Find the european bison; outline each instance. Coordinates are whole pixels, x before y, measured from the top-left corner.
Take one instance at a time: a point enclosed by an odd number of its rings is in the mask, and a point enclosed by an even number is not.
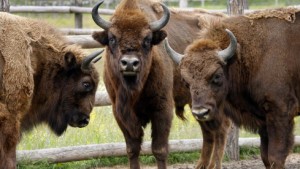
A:
[[[93,107],[96,89],[99,79],[98,74],[92,64],[101,52],[97,52],[86,57],[83,51],[79,46],[67,44],[67,41],[52,27],[38,21],[1,12],[0,17],[0,100],[0,164],[1,168],[9,169],[16,168],[16,148],[21,132],[28,130],[40,123],[44,123],[48,124],[52,131],[60,136],[66,129],[68,125],[75,127],[83,127],[87,125],[89,121],[89,115]]]
[[[171,10],[170,19],[168,23],[164,28],[168,33],[168,36],[171,44],[177,50],[183,52],[186,46],[192,42],[197,36],[198,31],[201,29],[206,20],[213,18],[222,18],[226,16],[218,13],[211,13],[201,10],[194,12],[180,12],[175,10]],[[228,119],[223,118],[205,122],[199,121],[202,131],[203,131],[204,143],[202,150],[201,160],[198,161],[197,168],[204,166],[216,166],[216,168],[221,168],[221,164],[226,140],[226,135],[229,124]],[[181,81],[181,79],[179,71],[174,64],[169,64],[169,60],[168,63],[163,63],[169,67],[173,67],[173,94],[176,110],[176,115],[184,120],[183,109],[186,104],[191,104],[190,92]],[[164,12],[161,4],[154,1],[144,0],[139,0],[137,3],[139,7],[147,16],[152,21],[160,19]],[[168,57],[163,46],[159,45],[155,49],[160,51],[163,58]],[[110,29],[117,29],[115,28],[111,28],[109,29],[105,28],[106,32],[100,33],[102,32],[95,33],[96,40],[98,35],[107,36]],[[123,28],[122,32],[126,32],[128,30]],[[95,8],[94,15],[98,15]],[[114,16],[112,20],[113,20],[119,16]],[[112,58],[112,56],[108,56],[107,58]],[[129,42],[130,38],[126,37]],[[120,103],[124,106],[126,104]]]
[[[192,103],[193,109],[197,110],[197,117],[203,119],[213,118],[219,116],[219,110],[224,110],[226,115],[230,117],[236,124],[259,134],[261,139],[261,157],[266,168],[279,169],[284,168],[285,160],[293,145],[293,138],[294,117],[299,114],[300,81],[300,57],[299,53],[300,45],[300,11],[294,8],[283,8],[279,9],[266,10],[243,16],[236,16],[228,18],[222,21],[214,21],[204,30],[200,33],[200,39],[195,41],[186,49],[184,57],[173,51],[166,45],[172,55],[180,61],[181,75],[189,86],[192,94]]]
[[[135,169],[140,168],[138,160],[142,142],[143,134],[143,130],[150,121],[152,125],[152,151],[157,161],[157,166],[161,169],[166,168],[166,163],[168,152],[168,138],[171,126],[173,115],[172,111],[173,105],[172,91],[173,87],[173,75],[172,60],[166,57],[163,57],[163,53],[157,49],[156,45],[158,45],[167,35],[165,31],[161,30],[168,22],[170,15],[168,8],[165,5],[161,4],[164,10],[164,14],[159,20],[153,21],[149,21],[146,15],[139,8],[136,0],[124,0],[117,7],[112,17],[111,21],[106,21],[99,16],[97,11],[103,1],[98,2],[93,9],[92,14],[94,21],[105,31],[93,33],[94,39],[106,46],[106,51],[104,69],[104,82],[112,103],[113,113],[118,124],[125,138],[128,156],[130,161],[130,168]]]
[[[201,156],[198,161],[196,165],[196,169],[207,168],[222,169],[222,161],[224,153],[227,137],[228,129],[230,128],[231,122],[228,117],[220,116],[216,117],[206,120],[199,119],[195,116],[201,128],[203,139],[203,143],[201,151]],[[170,44],[176,51],[183,52],[187,45],[189,45],[194,40],[198,37],[198,33],[207,23],[209,21],[216,18],[223,19],[228,16],[222,14],[216,13],[211,13],[204,11],[199,10],[199,11],[191,13],[192,12],[179,12],[171,9],[171,16],[169,21],[165,28],[168,34],[168,40]],[[184,81],[183,82],[180,74],[180,70],[176,64],[174,65],[173,94],[176,110],[176,115],[183,119],[183,111],[186,104],[192,105],[192,101],[189,89]],[[165,47],[159,47],[160,50],[165,50]]]

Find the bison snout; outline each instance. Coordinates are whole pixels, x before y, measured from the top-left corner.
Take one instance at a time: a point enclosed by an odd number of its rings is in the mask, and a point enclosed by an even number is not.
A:
[[[140,62],[138,58],[134,57],[131,57],[125,56],[120,60],[120,64],[121,70],[122,71],[124,75],[136,75],[136,74],[138,71],[140,66]]]
[[[209,109],[205,108],[193,108],[192,111],[193,116],[198,120],[203,121],[209,120]]]
[[[77,127],[81,128],[87,126],[89,123],[89,116],[88,116],[84,114],[79,114],[81,115],[77,115],[73,116],[71,121],[70,124],[72,127]]]

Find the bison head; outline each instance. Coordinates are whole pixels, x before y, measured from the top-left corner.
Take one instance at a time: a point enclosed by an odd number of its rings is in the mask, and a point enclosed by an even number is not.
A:
[[[112,73],[114,77],[119,77],[118,80],[125,86],[135,88],[142,80],[147,78],[152,61],[152,56],[151,54],[153,45],[159,44],[166,36],[166,31],[161,30],[168,22],[170,15],[168,8],[165,5],[161,4],[164,10],[162,18],[156,21],[149,22],[146,16],[139,8],[137,4],[134,0],[127,0],[120,4],[112,17],[111,21],[106,21],[99,16],[98,11],[99,6],[104,2],[102,1],[95,5],[92,11],[92,16],[96,24],[105,30],[101,32],[94,32],[93,38],[103,45],[107,46],[106,55],[106,63],[110,73]]]
[[[34,79],[35,83],[35,89],[31,107],[29,111],[23,118],[21,123],[23,132],[29,130],[37,124],[44,122],[49,125],[52,131],[58,135],[60,135],[66,130],[68,125],[75,127],[85,127],[89,122],[89,115],[94,105],[95,95],[99,79],[98,73],[92,64],[101,58],[96,57],[104,51],[98,51],[84,58],[83,57],[82,49],[77,46],[69,45],[58,54],[62,54],[62,60],[59,60],[59,63],[51,61],[42,64],[37,67]]]
[[[232,32],[226,29],[226,33],[227,32],[230,38],[230,44],[225,50],[220,50],[220,47],[213,41],[209,39],[202,39],[194,41],[191,45],[188,46],[185,52],[185,55],[178,54],[170,47],[167,41],[165,41],[165,47],[169,55],[173,60],[179,64],[180,68],[181,75],[185,84],[189,88],[192,98],[192,113],[197,120],[202,121],[213,119],[214,117],[219,111],[226,96],[228,88],[227,69],[226,64],[229,59],[235,54],[237,43],[236,39]]]
[[[54,91],[54,97],[52,101],[56,102],[53,108],[55,113],[51,114],[49,124],[52,129],[56,134],[60,135],[67,128],[67,124],[73,127],[84,127],[88,125],[90,112],[92,111],[95,99],[95,95],[99,79],[98,78],[98,74],[92,64],[101,59],[96,57],[104,51],[102,49],[101,51],[97,51],[86,57],[82,60],[79,60],[75,53],[69,52],[65,53],[65,65],[63,69],[56,75],[55,79],[54,86],[57,91]]]

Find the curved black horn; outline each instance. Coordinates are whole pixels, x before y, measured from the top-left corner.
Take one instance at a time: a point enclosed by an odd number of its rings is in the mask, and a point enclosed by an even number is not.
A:
[[[183,57],[183,55],[178,53],[171,48],[169,44],[167,37],[164,41],[164,45],[166,50],[168,54],[175,63],[179,64],[181,61]]]
[[[110,23],[112,22],[106,21],[100,17],[98,13],[98,9],[100,6],[104,1],[105,0],[102,0],[99,2],[93,7],[92,12],[92,17],[95,23],[99,26],[105,30],[106,30],[111,27],[112,24]]]
[[[161,19],[153,22],[151,23],[150,24],[150,28],[152,31],[156,31],[161,29],[162,28],[168,23],[170,16],[170,12],[167,6],[166,6],[162,3],[160,3],[162,7],[164,12],[163,11],[163,15]]]
[[[89,72],[90,70],[91,63],[95,63],[101,59],[101,56],[97,57],[97,56],[101,54],[104,50],[99,50],[101,51],[97,51],[89,55],[83,59],[81,66],[81,70],[84,72]]]
[[[225,30],[230,38],[230,42],[229,46],[225,49],[221,51],[218,52],[218,56],[226,61],[230,59],[235,53],[237,48],[237,40],[233,33],[230,30],[226,29]]]

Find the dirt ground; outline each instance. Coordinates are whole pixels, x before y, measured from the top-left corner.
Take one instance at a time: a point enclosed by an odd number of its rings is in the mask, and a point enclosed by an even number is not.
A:
[[[258,157],[256,157],[250,160],[246,160],[227,162],[223,163],[223,169],[264,169],[264,166],[260,158]],[[300,169],[300,154],[290,154],[287,159],[286,162],[286,166],[285,164],[286,169]],[[169,165],[168,169],[192,169],[194,168],[194,164],[178,164],[170,166]],[[113,167],[101,167],[96,169],[126,169],[129,167],[125,166],[115,166]],[[145,169],[156,169],[156,166],[143,166],[140,168]]]

